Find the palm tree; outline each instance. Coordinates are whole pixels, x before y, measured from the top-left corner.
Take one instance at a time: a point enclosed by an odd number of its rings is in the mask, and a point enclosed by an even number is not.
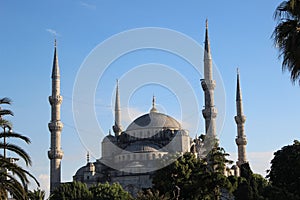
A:
[[[13,132],[11,128],[11,124],[8,120],[4,120],[2,116],[9,115],[14,115],[10,110],[0,109],[0,126],[3,130],[3,132],[0,132],[0,149],[3,149],[3,154],[4,155],[0,154],[0,199],[7,199],[7,191],[16,198],[19,199],[27,199],[27,186],[29,182],[29,176],[39,185],[38,181],[30,173],[19,166],[13,161],[20,159],[18,158],[15,159],[6,157],[6,151],[10,151],[19,157],[25,162],[26,166],[31,166],[31,159],[25,150],[18,146],[14,144],[6,142],[6,139],[9,138],[17,139],[23,141],[28,144],[31,142],[29,138],[18,133]],[[0,99],[0,104],[11,104],[11,99],[7,98]],[[5,130],[8,128],[8,132]]]
[[[13,112],[10,110],[5,109],[1,109],[1,106],[0,108],[0,125],[3,129],[4,126],[10,126],[11,128],[11,123],[7,120],[3,119],[3,117],[1,116],[9,115],[13,116]],[[9,98],[5,97],[6,98],[1,98],[0,101],[0,105],[4,104],[8,104],[10,105],[12,101]]]
[[[285,70],[287,69],[290,73],[290,78],[294,84],[297,80],[300,84],[300,0],[289,0],[287,1],[283,1],[276,9],[274,14],[274,18],[278,23],[272,35],[274,42],[275,46],[279,49],[279,57],[283,57],[282,65],[282,69]]]
[[[34,190],[29,192],[29,196],[28,194],[30,200],[44,200],[45,198],[45,191],[38,188],[39,189]]]

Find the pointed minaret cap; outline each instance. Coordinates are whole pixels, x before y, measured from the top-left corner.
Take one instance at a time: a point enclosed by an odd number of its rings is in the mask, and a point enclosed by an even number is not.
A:
[[[154,95],[153,94],[152,103],[152,107],[150,111],[150,113],[154,113],[153,112],[157,113],[158,111],[156,108],[156,104],[155,100],[156,100]]]
[[[209,36],[208,31],[208,19],[206,19],[206,24],[205,39],[205,46],[204,48],[205,52],[204,56],[205,54],[205,58],[203,59],[211,59],[210,46]]]
[[[236,101],[241,101],[242,99],[242,95],[240,85],[239,70],[239,68],[237,68],[237,84],[236,97]]]
[[[116,94],[114,95],[116,95],[115,99],[116,97],[115,102],[115,111],[120,111],[120,104],[119,89],[119,81],[120,80],[116,79]]]
[[[60,76],[59,67],[58,61],[57,50],[57,42],[55,38],[54,45],[54,56],[53,63],[52,74],[52,78],[58,77]]]

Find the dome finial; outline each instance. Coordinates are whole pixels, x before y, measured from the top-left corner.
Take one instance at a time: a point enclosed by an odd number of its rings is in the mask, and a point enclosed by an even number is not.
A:
[[[91,162],[90,161],[90,158],[89,151],[87,151],[87,163]]]
[[[151,112],[158,112],[156,108],[156,99],[154,95],[153,94],[152,103],[152,107],[150,111]]]

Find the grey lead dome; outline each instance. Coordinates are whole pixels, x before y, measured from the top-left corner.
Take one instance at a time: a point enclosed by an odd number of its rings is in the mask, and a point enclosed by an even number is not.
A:
[[[126,131],[130,131],[148,128],[164,128],[169,129],[167,128],[174,129],[181,129],[181,125],[178,121],[171,117],[165,114],[160,113],[156,112],[150,112],[150,113],[143,115],[134,120],[128,127],[126,130]]]

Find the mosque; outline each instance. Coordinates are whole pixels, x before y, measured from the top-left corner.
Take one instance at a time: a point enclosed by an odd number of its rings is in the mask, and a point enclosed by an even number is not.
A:
[[[152,107],[149,112],[135,119],[124,131],[121,124],[121,115],[119,89],[118,81],[116,87],[115,106],[115,119],[113,127],[114,136],[110,133],[104,138],[101,144],[102,152],[102,156],[94,162],[90,161],[88,156],[86,165],[79,168],[73,177],[73,181],[80,181],[85,183],[89,186],[97,183],[110,182],[108,183],[119,182],[123,188],[133,194],[144,188],[151,188],[152,184],[152,177],[154,172],[161,167],[161,159],[167,156],[174,155],[181,155],[186,152],[192,152],[201,159],[201,152],[203,152],[203,142],[198,139],[193,139],[189,136],[189,132],[183,129],[180,123],[172,117],[160,112],[156,107],[154,96],[152,102]],[[48,154],[50,161],[50,191],[53,191],[61,182],[61,162],[63,155],[60,138],[63,125],[60,119],[60,106],[62,102],[62,97],[60,94],[60,77],[57,52],[55,43],[52,77],[52,93],[49,99],[51,107],[51,120],[48,125],[51,133],[51,142]],[[202,114],[205,120],[205,136],[216,139],[216,124],[217,110],[214,104],[214,91],[216,84],[213,78],[212,65],[212,61],[208,31],[208,25],[206,20],[204,63],[204,79],[201,79],[201,85],[204,92],[205,105]],[[246,155],[246,147],[247,141],[244,132],[244,124],[246,119],[243,113],[242,96],[238,72],[237,77],[236,103],[237,115],[234,117],[237,125],[237,132],[236,143],[238,147],[238,159],[234,169],[238,169],[240,165],[247,162]],[[232,170],[227,172],[238,176],[238,170]]]

